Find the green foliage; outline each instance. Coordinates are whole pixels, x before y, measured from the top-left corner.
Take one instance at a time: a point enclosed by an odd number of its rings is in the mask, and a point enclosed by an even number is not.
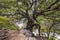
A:
[[[51,37],[47,40],[55,40],[55,38],[53,37]]]
[[[0,16],[0,29],[3,29],[1,28],[6,27],[8,29],[17,29],[19,28],[10,22],[9,23],[9,19],[4,17]]]

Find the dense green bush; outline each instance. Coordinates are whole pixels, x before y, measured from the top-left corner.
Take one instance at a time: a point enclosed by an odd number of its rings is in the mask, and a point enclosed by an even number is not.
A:
[[[0,16],[0,29],[2,29],[4,27],[8,29],[18,29],[18,27],[11,23],[8,18]]]

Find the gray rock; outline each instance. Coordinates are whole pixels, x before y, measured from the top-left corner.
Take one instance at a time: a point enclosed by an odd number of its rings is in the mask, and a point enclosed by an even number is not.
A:
[[[21,33],[27,36],[28,37],[30,37],[34,34],[28,30],[24,29],[23,29],[19,31],[21,32],[19,33]]]
[[[0,40],[5,39],[7,36],[8,30],[4,28],[5,29],[0,30]]]
[[[33,37],[29,37],[29,40],[37,40],[37,39]]]

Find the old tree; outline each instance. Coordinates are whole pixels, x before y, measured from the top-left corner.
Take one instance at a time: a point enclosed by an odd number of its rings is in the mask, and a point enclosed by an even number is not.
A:
[[[58,29],[60,25],[60,0],[1,0],[3,1],[0,0],[0,16],[6,16],[11,19],[19,20],[23,18],[27,19],[25,21],[27,20],[27,24],[25,28],[26,29],[32,32],[34,28],[37,28],[39,33],[39,37],[40,36],[42,32],[46,32],[48,35],[49,38],[49,33],[53,31],[54,32],[58,32],[56,31],[60,29]]]

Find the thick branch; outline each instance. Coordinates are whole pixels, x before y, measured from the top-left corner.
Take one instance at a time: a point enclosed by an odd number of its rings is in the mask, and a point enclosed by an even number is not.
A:
[[[56,0],[56,1],[50,4],[47,8],[48,9],[49,9],[55,4],[59,2],[60,0]]]
[[[59,4],[56,8],[50,9],[51,7],[60,1],[60,0],[56,0],[56,1],[50,4],[45,10],[41,10],[41,12],[36,12],[36,16],[34,17],[41,16],[39,15],[47,16],[47,15],[43,13],[46,12],[50,11],[55,10],[59,7],[60,7],[60,6]]]

